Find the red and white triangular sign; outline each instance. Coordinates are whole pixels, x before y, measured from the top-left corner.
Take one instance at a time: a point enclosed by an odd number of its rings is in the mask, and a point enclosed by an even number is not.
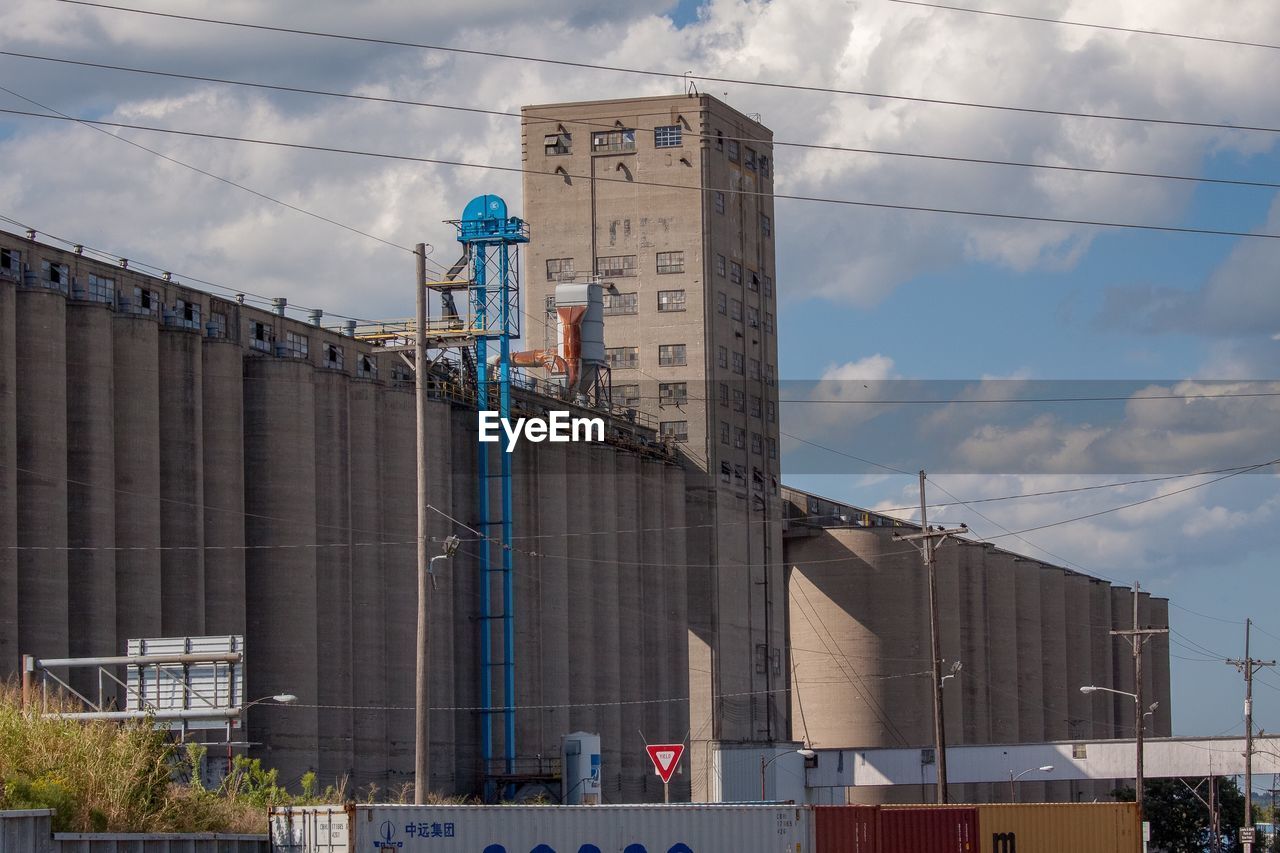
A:
[[[683,744],[655,744],[646,746],[649,756],[655,768],[656,773],[665,784],[669,782],[679,764],[685,748]]]

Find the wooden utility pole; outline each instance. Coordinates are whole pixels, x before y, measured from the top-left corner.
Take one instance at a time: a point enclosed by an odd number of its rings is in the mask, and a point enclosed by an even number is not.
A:
[[[937,787],[937,802],[944,805],[948,800],[942,664],[935,554],[935,539],[941,541],[954,534],[969,532],[963,523],[958,528],[930,530],[927,522],[926,471],[920,470],[919,481],[921,512],[921,533],[903,536],[894,533],[893,540],[917,543],[922,555],[928,576],[930,634],[931,638],[933,717]]]
[[[1146,641],[1155,635],[1168,633],[1168,628],[1139,628],[1139,614],[1140,584],[1135,582],[1132,595],[1132,628],[1124,630],[1111,630],[1110,635],[1124,637],[1131,645],[1133,654],[1135,687],[1133,696],[1135,708],[1136,769],[1135,778],[1135,801],[1138,807],[1139,825],[1141,829],[1145,820],[1144,809],[1144,744],[1145,710],[1143,702],[1142,652]]]
[[[427,395],[425,370],[427,325],[426,258],[425,244],[419,242],[414,251],[416,262],[416,310],[414,370],[415,374],[416,423],[417,513],[417,622],[415,684],[415,804],[426,804],[429,785],[430,722],[429,717],[429,635],[430,585],[428,581],[428,516],[426,448]]]
[[[1277,664],[1275,660],[1264,661],[1250,657],[1251,619],[1246,619],[1245,655],[1244,659],[1229,659],[1225,662],[1244,674],[1246,689],[1244,708],[1244,717],[1246,730],[1245,743],[1245,802],[1244,829],[1253,828],[1252,811],[1252,764],[1253,742],[1252,719],[1252,695],[1253,677],[1256,670],[1263,667],[1273,667]],[[1251,853],[1254,843],[1250,840],[1245,840],[1242,845],[1245,853]]]

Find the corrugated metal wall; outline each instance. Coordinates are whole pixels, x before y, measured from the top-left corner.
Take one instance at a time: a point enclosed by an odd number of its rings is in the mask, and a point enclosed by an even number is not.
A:
[[[268,853],[270,848],[268,835],[246,835],[207,833],[52,833],[52,810],[0,810],[0,853]]]

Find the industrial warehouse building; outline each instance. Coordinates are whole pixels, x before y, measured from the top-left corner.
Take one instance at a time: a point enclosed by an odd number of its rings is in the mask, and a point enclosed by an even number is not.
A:
[[[686,310],[673,324],[607,316],[606,335],[636,349],[636,368],[618,355],[613,386],[688,383],[679,420],[662,394],[607,412],[607,441],[599,445],[522,443],[515,449],[515,695],[492,700],[516,709],[515,775],[530,782],[555,777],[561,736],[578,729],[601,733],[605,802],[661,800],[642,742],[691,740],[692,764],[671,785],[675,800],[710,796],[718,746],[805,740],[817,746],[930,744],[928,642],[923,571],[916,553],[888,540],[894,522],[778,486],[771,198],[731,203],[735,224],[717,232],[723,204],[713,193],[684,192],[646,226],[641,213],[660,203],[640,181],[680,181],[769,191],[767,130],[712,98],[699,96],[526,109],[526,158],[581,157],[571,175],[598,168],[637,180],[625,194],[548,174],[524,187],[533,232],[529,314],[541,313],[553,260],[581,254],[606,276],[633,271],[615,291],[666,315],[661,294],[679,291]],[[294,706],[259,705],[247,713],[251,749],[290,782],[306,771],[385,789],[412,781],[415,606],[414,377],[395,351],[340,329],[215,295],[21,235],[0,232],[0,675],[14,672],[21,654],[51,657],[120,654],[127,638],[224,634],[246,636],[247,699],[291,692]],[[1126,589],[982,545],[959,544],[940,551],[945,656],[964,665],[948,688],[948,735],[956,744],[1129,734],[1127,706],[1077,693],[1077,682],[1127,689],[1128,648],[1105,633],[1127,616]],[[477,561],[475,400],[457,373],[443,363],[430,381],[428,434],[433,538],[458,534],[464,543],[441,577],[432,610],[432,789],[471,793],[500,772],[481,761],[480,632],[500,630],[481,616]],[[1168,645],[1152,644],[1149,653],[1155,734],[1168,734]],[[515,395],[524,412],[573,407],[529,390]],[[1142,597],[1144,619],[1166,625],[1165,602]],[[577,228],[556,219],[584,206],[599,211]],[[1069,799],[1078,791],[1034,789],[1023,796]],[[758,138],[749,170],[738,142]]]

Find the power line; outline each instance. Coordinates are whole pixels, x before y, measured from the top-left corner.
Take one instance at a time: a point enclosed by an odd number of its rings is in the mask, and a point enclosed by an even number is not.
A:
[[[820,86],[754,80],[626,67],[438,45],[382,38],[283,27],[154,11],[83,0],[58,0],[63,3],[142,15],[246,29],[373,44],[578,68],[589,70],[642,75],[682,81],[691,80],[785,90],[854,96],[875,99],[952,106],[1018,113],[1166,125],[1277,133],[1279,128],[1196,121],[1127,116],[1101,113],[1091,113],[902,95]]]
[[[934,405],[972,404],[1055,403],[1096,402],[1134,402],[1180,400],[1279,397],[1280,391],[1274,392],[1229,392],[1218,394],[1174,394],[1131,396],[1121,395],[1099,396],[1020,398],[883,399],[779,399],[779,404],[862,405],[907,405],[911,404]]]
[[[997,11],[963,7],[919,0],[888,0],[892,2],[907,5],[990,16],[1110,31],[1231,45],[1280,50],[1280,45],[1198,35],[1143,29],[1066,20]]]
[[[0,109],[0,113],[60,121],[68,121],[198,138],[371,158],[521,174],[541,175],[561,179],[575,179],[704,192],[715,191],[734,195],[838,205],[884,210],[920,212],[1010,221],[1023,221],[1102,228],[1249,238],[1280,239],[1280,233],[1253,232],[1043,216],[880,202],[778,193],[729,187],[714,187],[582,174],[451,160],[322,145],[306,144],[115,122],[45,114],[13,109]],[[80,2],[80,0],[59,0],[59,2]]]
[[[1009,532],[992,537],[988,539],[1000,538],[1005,535],[1014,536],[1024,533],[1033,532],[1092,518],[1165,499],[1173,496],[1191,491],[1238,476],[1245,473],[1275,464],[1280,461],[1278,458],[1232,472],[1219,477],[1169,492],[1153,496],[1148,498],[1066,519],[1027,528],[1014,532]]]
[[[729,136],[715,137],[711,134],[698,132],[685,134],[701,140],[719,139],[725,141],[750,142],[764,142],[776,149],[782,147],[972,164],[1045,170],[1271,189],[1280,189],[1280,183],[1112,169],[914,152],[861,147]],[[0,51],[0,56],[65,64],[107,70],[292,93],[404,106],[411,106],[517,119],[524,118],[521,113],[507,111],[346,92],[337,92],[318,89],[140,68],[10,51]],[[595,122],[588,118],[565,118],[543,115],[528,116],[539,121],[584,125],[589,127],[614,128],[613,123]],[[636,128],[637,132],[654,133],[650,128]]]
[[[977,504],[1060,495],[1145,484],[1234,471],[1253,470],[1254,466],[1235,466],[1227,468],[1207,470],[1093,485],[1006,495],[995,497],[975,499],[959,499],[954,496],[951,502],[930,503],[927,508],[947,508],[957,506],[970,506]],[[918,509],[918,505],[882,509],[866,510],[877,514],[914,511]],[[939,486],[942,491],[947,491]]]
[[[230,179],[205,170],[120,136],[88,123],[79,122],[76,118],[1,85],[0,90],[61,117],[80,123],[86,128],[149,153],[155,156],[263,199],[394,248],[410,252],[414,251],[409,248],[305,209],[293,204],[253,189]]]

